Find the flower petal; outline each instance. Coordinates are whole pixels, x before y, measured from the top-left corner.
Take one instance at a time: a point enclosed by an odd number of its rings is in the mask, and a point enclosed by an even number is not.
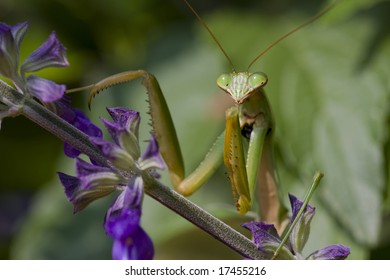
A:
[[[297,215],[303,205],[303,201],[302,201],[293,195],[289,194],[289,198],[292,210],[292,215],[290,221],[293,221]],[[311,212],[315,212],[315,207],[313,207],[308,204],[306,207],[305,211],[304,213],[308,212],[313,213]]]
[[[61,182],[64,187],[66,196],[67,196],[68,200],[71,200],[80,184],[80,182],[78,178],[73,176],[68,175],[60,172],[58,172],[58,175]]]
[[[274,225],[261,222],[250,222],[243,224],[243,227],[249,229],[252,233],[253,238],[255,243],[260,251],[264,253],[268,259],[272,258],[276,250],[279,246],[281,242],[280,238],[274,226]],[[294,254],[293,256],[288,247],[284,245],[281,250],[277,258],[278,259],[295,259]]]
[[[67,198],[74,206],[73,212],[76,213],[82,210],[95,200],[108,195],[113,192],[115,188],[108,186],[109,187],[104,187],[92,189],[85,189],[78,178],[73,176],[58,172],[59,179],[64,187]]]
[[[63,118],[71,124],[79,129],[89,136],[102,138],[103,134],[101,130],[98,126],[91,122],[89,118],[81,111],[77,109],[71,108],[70,109],[70,106],[68,111],[63,113],[61,116]]]
[[[161,156],[159,152],[158,144],[153,134],[151,134],[149,144],[144,152],[141,157],[139,161],[140,169],[145,170],[153,168],[161,169],[161,170],[165,169],[165,163]]]
[[[48,103],[60,100],[63,96],[65,92],[66,88],[65,85],[60,85],[55,83],[55,82],[45,79],[39,77],[34,75],[30,75],[27,79],[27,86],[31,93],[33,95],[45,103]]]
[[[49,67],[62,67],[69,66],[66,56],[66,51],[64,47],[58,39],[56,33],[52,32],[46,41],[37,49],[29,56],[26,59],[23,63],[21,67],[21,73],[33,72]]]
[[[76,168],[77,176],[79,179],[82,186],[85,190],[92,190],[96,188],[103,188],[110,187],[115,188],[113,187],[117,185],[123,183],[123,178],[118,174],[114,172],[109,168],[91,164],[83,160],[76,158]]]
[[[90,137],[91,142],[93,142],[96,147],[101,151],[103,155],[111,161],[115,167],[122,170],[130,172],[136,172],[139,170],[136,167],[134,160],[131,155],[117,145],[113,143],[97,137]]]
[[[129,208],[136,209],[140,209],[142,201],[143,193],[143,182],[142,177],[138,176],[134,176],[130,181],[126,187],[111,206],[107,213],[106,218],[110,217],[115,212],[121,211],[122,209]]]
[[[0,22],[0,74],[12,80],[17,77],[19,61],[19,50],[18,45],[14,38],[13,29],[15,33],[17,29]]]
[[[72,158],[74,158],[78,157],[81,153],[80,151],[75,148],[71,145],[65,142],[64,145],[64,154],[69,157]]]
[[[114,121],[116,123],[121,127],[125,128],[135,134],[136,138],[138,138],[138,133],[140,120],[140,116],[139,112],[120,107],[115,107],[117,108],[107,108],[107,110]]]
[[[142,177],[137,176],[137,177],[133,179],[117,198],[108,210],[105,217],[105,222],[104,222],[106,233],[115,239],[126,238],[131,235],[135,227],[139,225],[141,213],[141,206],[143,195],[143,182]]]
[[[280,238],[274,226],[274,225],[261,222],[249,222],[242,225],[245,228],[251,231],[254,241],[256,245],[260,245],[264,240],[268,242],[280,242]]]
[[[140,150],[138,142],[138,139],[133,132],[130,131],[125,127],[115,122],[112,122],[107,120],[103,118],[101,118],[101,120],[103,124],[109,133],[115,143],[123,149],[128,153],[135,159],[139,158],[140,154]]]
[[[104,225],[106,233],[114,239],[124,239],[132,235],[135,230],[139,227],[141,212],[140,208],[129,209],[131,208],[125,208],[115,211],[108,211],[106,216]]]
[[[316,251],[310,255],[307,259],[312,260],[343,260],[347,258],[347,257],[350,253],[350,249],[347,247],[341,244],[337,244],[335,245],[330,245]]]
[[[126,207],[134,208],[141,207],[144,191],[144,185],[143,180],[141,176],[134,176],[129,182],[125,191],[124,192],[123,202]]]
[[[104,118],[100,118],[101,121],[108,132],[113,140],[117,145],[120,145],[119,141],[119,137],[118,135],[122,133],[125,133],[126,131],[123,127],[114,122],[108,120]]]
[[[297,223],[293,229],[289,239],[294,253],[301,253],[307,241],[310,234],[310,225],[311,221],[315,214],[315,208],[309,205],[307,205],[302,215]],[[289,194],[289,197],[292,209],[292,216],[290,220],[290,224],[292,223],[303,205],[303,202],[293,195]]]
[[[142,228],[138,226],[132,235],[124,239],[115,239],[112,250],[112,258],[116,260],[152,260],[154,253],[154,248],[152,240],[150,238]]]
[[[11,32],[15,41],[17,48],[21,48],[20,47],[21,42],[24,37],[26,30],[27,32],[28,26],[28,22],[25,22],[21,23],[11,26]]]
[[[66,96],[59,101],[55,102],[58,112],[59,116],[86,134],[90,136],[97,137],[101,138],[103,134],[99,127],[92,123],[89,119],[84,113],[79,110],[70,107],[70,103]],[[64,145],[64,152],[68,157],[75,158],[82,153],[66,142]]]

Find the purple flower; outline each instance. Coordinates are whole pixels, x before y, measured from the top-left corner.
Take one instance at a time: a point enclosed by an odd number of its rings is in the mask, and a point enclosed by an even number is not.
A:
[[[60,100],[50,103],[51,110],[53,111],[63,119],[89,136],[102,138],[103,134],[101,130],[98,126],[91,122],[89,118],[85,114],[79,110],[71,107],[71,98],[67,95],[60,99]],[[71,158],[75,158],[81,154],[81,152],[73,147],[73,146],[65,142],[64,145],[64,151],[65,155]]]
[[[21,73],[31,72],[35,72],[45,68],[52,67],[64,67],[69,66],[66,56],[66,50],[60,42],[57,37],[55,32],[52,32],[47,40],[37,49],[33,53],[28,56],[21,66]]]
[[[342,260],[346,258],[350,253],[350,249],[347,247],[341,244],[335,244],[337,245],[333,245],[327,246],[314,252],[307,257],[308,260]]]
[[[68,122],[90,136],[98,137],[102,137],[102,133],[100,129],[90,121],[84,114],[77,110],[70,107],[70,100],[64,94],[66,89],[65,85],[56,84],[55,82],[32,75],[26,77],[26,73],[33,72],[49,67],[64,67],[69,65],[66,56],[64,47],[58,39],[55,32],[52,32],[49,37],[41,46],[28,56],[19,69],[20,45],[29,24],[26,22],[11,26],[0,22],[0,74],[12,81],[17,89],[23,94],[32,96],[38,99],[47,107],[59,115]],[[65,142],[65,154],[73,158],[78,156],[81,153]],[[12,108],[4,107],[0,107],[0,125],[2,118],[12,115]]]
[[[132,170],[135,174],[139,174],[143,171],[149,172],[158,169],[165,169],[165,164],[159,153],[157,141],[152,134],[149,143],[145,151],[141,156],[138,141],[138,129],[140,120],[139,113],[134,111],[123,108],[111,108],[107,110],[115,122],[109,121],[105,119],[101,119],[104,125],[111,136],[114,142],[110,142],[96,137],[91,137],[92,141],[111,162],[119,169],[125,171]]]
[[[11,26],[0,22],[0,74],[8,78],[12,79],[18,75],[18,71],[19,59],[20,53],[19,48],[21,41],[23,38],[28,26],[27,22],[22,23]]]
[[[106,214],[104,225],[106,233],[114,240],[112,251],[112,255],[113,259],[139,259],[141,260],[152,259],[154,254],[154,249],[152,241],[140,225],[141,209],[141,205],[143,193],[143,181],[141,177],[136,177],[117,198]]]
[[[61,182],[64,187],[67,198],[74,205],[74,213],[79,212],[95,200],[108,195],[117,189],[117,186],[125,182],[122,177],[121,177],[108,168],[91,164],[80,159],[76,159],[76,169],[77,177],[72,176],[62,173],[58,173]]]
[[[102,138],[103,134],[100,128],[90,121],[88,117],[84,113],[79,110],[72,108],[68,105],[61,106],[62,102],[56,102],[58,108],[62,109],[57,109],[59,116],[89,136],[98,138]],[[81,152],[68,143],[64,143],[64,151],[65,155],[71,158],[75,158],[81,154]]]
[[[26,72],[34,72],[49,67],[64,67],[69,65],[65,53],[65,49],[58,39],[54,31],[48,39],[23,62],[19,70],[20,46],[21,42],[28,27],[27,22],[9,26],[0,22],[0,75],[10,79],[22,94],[34,96],[44,103],[53,102],[61,99],[65,92],[65,85],[58,85],[51,81],[33,76],[26,77]]]
[[[307,205],[302,215],[293,229],[288,241],[281,249],[276,259],[314,259],[335,260],[344,260],[350,253],[350,249],[343,245],[339,244],[327,246],[314,252],[306,258],[302,257],[302,251],[310,233],[310,223],[315,213],[315,208],[309,205]],[[243,226],[251,231],[253,236],[254,242],[257,246],[269,259],[273,258],[275,252],[281,243],[281,239],[276,230],[274,225],[261,222],[250,222],[243,225]],[[289,195],[292,211],[292,216],[290,220],[290,225],[294,220],[304,203],[293,195]]]
[[[102,120],[114,142],[107,141],[99,137],[89,137],[93,143],[112,164],[113,168],[98,166],[76,158],[76,177],[59,173],[59,177],[64,187],[68,200],[73,203],[75,212],[80,211],[93,201],[116,190],[121,192],[107,212],[104,223],[105,232],[114,240],[112,255],[114,259],[152,259],[154,252],[153,243],[149,237],[140,225],[142,204],[144,189],[143,173],[149,173],[155,175],[155,169],[163,169],[165,165],[159,153],[157,142],[152,134],[149,144],[144,153],[141,154],[139,144],[138,135],[139,121],[140,123],[139,113],[123,108],[113,108],[108,110],[114,121]]]
[[[34,95],[36,97],[40,100],[45,103],[48,103],[56,101],[62,98],[66,89],[66,86],[57,84],[52,81],[45,79],[39,77],[35,75],[31,75],[26,79],[27,83],[27,86],[29,89]]]
[[[114,242],[112,251],[112,255],[113,259],[122,260],[149,260],[153,259],[154,253],[154,249],[152,241],[145,231],[138,225],[132,233],[127,239],[120,239],[114,238]]]

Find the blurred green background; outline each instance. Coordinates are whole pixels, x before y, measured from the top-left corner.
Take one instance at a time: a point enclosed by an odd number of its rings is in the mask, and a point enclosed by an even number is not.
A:
[[[312,223],[312,233],[305,249],[307,253],[331,243],[342,243],[352,248],[351,259],[390,259],[389,143],[390,51],[390,2],[378,0],[344,0],[322,18],[281,43],[256,63],[251,70],[266,72],[270,80],[266,88],[276,122],[276,154],[282,190],[302,197],[309,185],[315,170],[324,171],[325,177],[311,204],[317,207],[317,213]],[[30,26],[22,45],[22,59],[39,46],[54,29],[67,49],[70,68],[43,70],[41,75],[71,88],[88,84],[120,71],[142,68],[156,74],[172,112],[188,171],[195,167],[224,127],[224,110],[231,102],[216,88],[215,79],[221,73],[230,71],[228,63],[205,30],[180,0],[114,0],[110,1],[90,0],[1,0],[0,5],[0,21],[10,25],[29,20]],[[104,233],[102,225],[105,212],[115,196],[110,196],[95,203],[81,213],[74,216],[56,176],[56,170],[74,175],[73,162],[62,154],[62,142],[23,117],[4,120],[0,135],[0,259],[111,259],[111,241]],[[325,7],[330,1],[289,0],[263,1],[198,0],[192,2],[231,57],[237,70],[245,70],[250,61],[269,44]],[[142,224],[155,242],[157,259],[238,259],[242,258],[147,196],[144,203]],[[229,184],[223,166],[212,179],[190,199],[246,234],[238,225],[249,219],[234,212]],[[147,141],[149,131],[145,91],[138,81],[106,91],[94,99],[90,117],[97,122],[99,116],[108,117],[104,107],[125,106],[142,112],[141,137]],[[87,93],[73,95],[75,106],[87,112]]]

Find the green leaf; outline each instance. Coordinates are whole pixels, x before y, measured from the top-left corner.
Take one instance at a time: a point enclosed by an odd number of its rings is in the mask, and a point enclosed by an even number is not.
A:
[[[357,69],[364,53],[364,38],[370,35],[368,22],[355,21],[337,26],[337,31],[320,29],[310,34],[306,40],[298,40],[288,44],[293,62],[283,66],[288,69],[282,80],[282,88],[290,95],[280,108],[281,129],[285,129],[285,134],[279,133],[279,145],[298,167],[300,174],[307,174],[314,169],[321,169],[326,175],[320,196],[326,204],[330,213],[361,243],[373,246],[378,241],[381,219],[382,195],[385,182],[383,166],[384,160],[382,150],[386,135],[384,130],[388,105],[388,85],[381,76],[385,73],[389,74],[390,70],[381,60],[379,54],[373,57],[370,65],[363,65],[363,68]],[[289,143],[285,148],[283,139],[287,138]],[[289,83],[283,84],[283,79]]]
[[[381,3],[388,1],[389,0],[337,0],[335,1],[328,1],[331,3],[333,2],[337,4],[333,10],[332,12],[327,15],[326,16],[326,20],[335,22],[338,21],[343,20],[351,16],[360,11],[365,11],[363,10],[369,9]]]

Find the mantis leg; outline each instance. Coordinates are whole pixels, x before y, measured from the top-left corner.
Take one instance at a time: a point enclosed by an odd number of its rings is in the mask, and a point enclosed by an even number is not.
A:
[[[235,198],[236,207],[241,214],[244,214],[251,209],[251,198],[253,198],[258,176],[259,168],[263,150],[263,145],[269,128],[261,125],[254,124],[250,136],[247,156],[245,159],[245,155],[242,141],[244,140],[241,134],[241,128],[239,122],[239,109],[236,107],[232,107],[226,111],[226,126],[224,158],[226,167],[227,167]],[[260,219],[265,220],[261,212]]]
[[[252,131],[250,135],[246,166],[248,177],[248,184],[251,196],[251,197],[255,197],[254,191],[257,189],[257,200],[259,203],[259,210],[260,220],[267,223],[274,224],[276,229],[279,231],[284,227],[283,222],[285,221],[287,210],[281,202],[278,187],[276,172],[273,155],[272,136],[272,129],[268,125],[264,126],[260,114],[253,125]]]
[[[175,190],[184,195],[189,195],[201,187],[222,163],[223,155],[223,139],[224,133],[219,136],[202,162],[197,169],[186,178],[185,175],[184,163],[178,139],[171,115],[166,102],[156,78],[151,74],[143,70],[134,70],[120,73],[109,77],[93,85],[89,97],[89,105],[94,96],[99,92],[104,89],[111,86],[129,81],[139,78],[143,78],[143,85],[146,87],[147,91],[153,130],[154,135],[159,145],[160,152],[169,170],[170,178]]]
[[[260,112],[252,125],[252,130],[250,134],[248,150],[246,159],[242,143],[245,139],[241,135],[242,130],[239,123],[240,112],[238,107],[232,107],[227,110],[226,115],[226,125],[224,155],[224,161],[228,171],[232,186],[237,210],[242,214],[244,214],[251,209],[251,200],[254,196],[255,188],[257,191],[259,204],[260,220],[265,222],[274,224],[278,231],[282,226],[286,212],[285,208],[280,202],[275,173],[275,170],[272,153],[271,136],[271,127],[269,123],[264,121],[264,115]]]
[[[227,168],[231,183],[236,206],[236,207],[240,214],[245,214],[251,207],[251,195],[249,190],[247,172],[245,165],[245,155],[243,149],[241,130],[239,123],[239,112],[237,107],[231,107],[226,112],[226,127],[225,134],[224,157],[224,163]]]
[[[280,193],[278,190],[278,185],[276,177],[276,171],[274,167],[274,161],[272,149],[272,136],[270,136],[265,139],[264,144],[263,153],[261,158],[260,169],[258,176],[258,197],[260,205],[260,215],[264,221],[274,224],[276,229],[281,232],[286,225],[288,211],[285,207],[281,201],[280,197]]]
[[[258,160],[262,157],[263,147],[264,143],[268,129],[262,127],[258,127],[254,126],[250,135],[248,151],[247,156],[246,168],[248,176],[248,184],[251,196],[254,197],[254,192],[256,185],[259,169],[260,164],[260,160]]]
[[[280,194],[278,191],[278,187],[272,150],[272,137],[271,132],[263,128],[254,126],[253,130],[251,134],[247,160],[247,165],[249,185],[252,192],[257,186],[257,197],[259,204],[259,213],[261,221],[272,224],[274,224],[276,228],[280,233],[285,225],[283,223],[286,219],[287,210],[281,202],[280,199]]]

